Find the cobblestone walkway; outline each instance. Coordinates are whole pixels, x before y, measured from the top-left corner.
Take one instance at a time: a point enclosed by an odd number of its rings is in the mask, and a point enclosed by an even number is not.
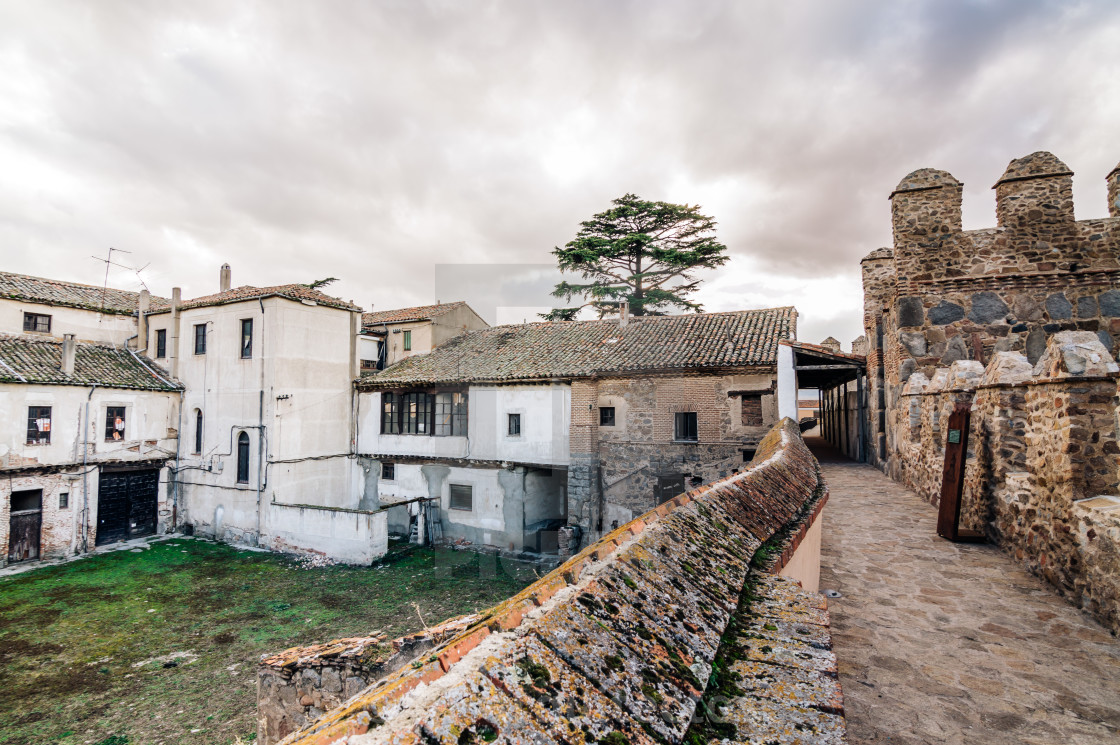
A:
[[[840,460],[812,440],[832,495],[825,512],[821,589],[843,593],[829,604],[851,743],[970,743],[974,744],[1041,743],[1068,745],[1120,743],[1120,641],[994,547],[952,543],[936,537],[936,509],[873,468]]]

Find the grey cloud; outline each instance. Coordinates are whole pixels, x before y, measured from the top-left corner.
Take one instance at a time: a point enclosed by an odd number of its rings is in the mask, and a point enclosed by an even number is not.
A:
[[[687,185],[723,196],[720,236],[737,258],[726,271],[754,271],[744,283],[771,277],[857,277],[859,257],[890,240],[887,195],[902,175],[921,166],[945,167],[966,182],[966,218],[978,227],[994,223],[989,187],[1010,159],[1040,148],[1052,149],[1079,173],[1103,175],[1120,156],[1110,151],[1118,89],[1100,71],[1117,68],[1120,9],[1112,3],[990,2],[618,2],[527,3],[394,2],[370,3],[13,4],[0,9],[0,163],[0,232],[6,269],[94,282],[102,276],[89,256],[112,245],[129,249],[157,293],[181,284],[188,296],[214,291],[218,264],[232,262],[237,283],[265,284],[341,276],[336,293],[380,308],[433,301],[442,279],[437,266],[455,264],[547,265],[552,248],[572,238],[580,222],[625,192],[694,202]],[[498,289],[521,300],[549,286],[536,271],[504,278]],[[1103,203],[1103,183],[1078,180],[1078,210]]]

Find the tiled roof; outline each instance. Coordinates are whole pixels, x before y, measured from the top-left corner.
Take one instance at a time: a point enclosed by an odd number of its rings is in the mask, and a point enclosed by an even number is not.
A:
[[[428,320],[438,317],[467,305],[465,301],[456,301],[431,305],[363,313],[362,320],[363,328],[376,324]]]
[[[812,354],[837,358],[842,361],[847,360],[860,363],[864,363],[867,358],[863,355],[835,351],[827,347],[817,344],[791,340],[783,340],[783,342],[797,350],[805,351]]]
[[[150,360],[128,350],[108,345],[76,343],[74,374],[69,376],[61,372],[62,342],[19,335],[0,335],[0,383],[15,383],[90,386],[165,391],[181,390],[181,386],[171,380],[170,375]]]
[[[450,382],[492,382],[582,377],[598,374],[651,371],[719,369],[775,365],[778,343],[795,335],[796,309],[789,307],[734,312],[636,318],[620,328],[618,320],[537,323],[501,326],[470,332],[457,337],[428,354],[408,358],[382,371],[362,378],[361,386],[370,389]]]
[[[289,284],[260,288],[246,285],[223,292],[187,300],[180,304],[180,309],[186,309],[225,304],[274,297],[281,297],[297,301],[310,301],[319,305],[353,311],[360,311],[361,308],[349,302],[330,296],[301,284]],[[166,312],[170,308],[162,308],[159,312]]]
[[[140,293],[4,272],[0,272],[0,297],[37,303],[80,308],[120,315],[129,315],[138,309]],[[170,303],[169,299],[152,296],[151,307],[161,307]]]

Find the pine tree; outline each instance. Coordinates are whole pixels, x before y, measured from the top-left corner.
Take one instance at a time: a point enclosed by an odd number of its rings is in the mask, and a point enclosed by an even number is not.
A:
[[[646,201],[631,193],[612,201],[611,208],[582,223],[575,239],[553,251],[561,271],[579,274],[587,283],[577,284],[561,281],[551,294],[569,303],[577,295],[586,301],[581,306],[554,309],[540,317],[550,320],[572,320],[583,307],[592,307],[602,316],[619,312],[623,303],[627,303],[631,316],[662,315],[673,309],[700,311],[702,306],[688,299],[700,284],[693,271],[698,268],[714,268],[727,262],[726,247],[715,239],[715,219],[700,214],[701,207]]]

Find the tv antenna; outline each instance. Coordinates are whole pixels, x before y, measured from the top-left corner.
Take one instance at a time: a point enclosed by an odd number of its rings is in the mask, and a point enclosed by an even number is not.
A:
[[[107,257],[103,259],[97,256],[91,256],[94,260],[99,261],[105,264],[105,274],[101,302],[101,306],[100,313],[103,314],[107,297],[109,268],[111,265],[126,269],[132,270],[132,268],[112,261],[114,251],[121,253],[131,253],[130,251],[109,247]],[[99,315],[99,322],[101,320]]]

